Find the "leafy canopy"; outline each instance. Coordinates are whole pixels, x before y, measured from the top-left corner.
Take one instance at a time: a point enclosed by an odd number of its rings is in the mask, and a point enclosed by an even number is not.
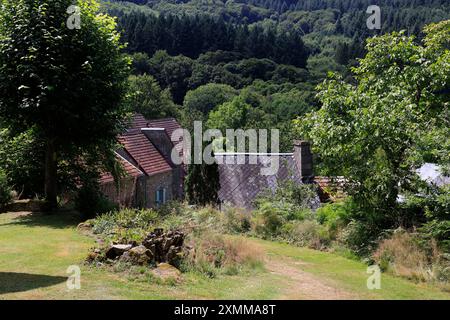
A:
[[[67,10],[74,2],[70,0],[51,1],[45,0],[2,0],[0,14],[0,119],[17,133],[32,128],[44,140],[47,147],[45,171],[47,200],[54,206],[56,199],[57,165],[63,166],[70,162],[75,166],[95,169],[99,163],[104,163],[102,157],[111,151],[117,134],[121,131],[125,110],[120,106],[130,65],[128,59],[123,53],[114,18],[99,13],[99,3],[94,0],[79,0],[75,2],[80,8],[81,20],[80,29],[69,29],[66,24],[69,17]],[[64,159],[57,160],[59,155],[64,155]]]
[[[449,165],[450,147],[448,140],[450,132],[448,108],[450,99],[450,21],[445,21],[425,27],[425,39],[419,44],[413,36],[406,36],[404,32],[397,32],[369,39],[367,45],[367,54],[358,67],[352,69],[357,84],[344,82],[339,76],[333,75],[319,86],[318,97],[322,105],[321,109],[295,121],[299,134],[312,141],[314,150],[321,158],[324,173],[331,176],[343,175],[348,179],[347,190],[361,207],[370,208],[377,212],[377,216],[391,222],[396,219],[395,214],[396,202],[399,192],[414,189],[416,177],[414,169],[424,161],[431,161],[445,165]]]

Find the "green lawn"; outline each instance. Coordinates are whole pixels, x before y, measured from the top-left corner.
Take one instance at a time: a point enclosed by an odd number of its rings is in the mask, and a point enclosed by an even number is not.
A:
[[[345,293],[344,298],[361,299],[450,299],[450,294],[423,284],[418,285],[406,280],[386,275],[382,275],[382,290],[371,291],[366,288],[366,266],[361,263],[330,254],[272,242],[251,239],[255,244],[261,246],[267,254],[267,270],[256,270],[235,276],[222,276],[212,279],[193,273],[184,274],[182,282],[178,284],[160,284],[145,276],[131,276],[127,273],[117,273],[84,265],[83,261],[90,247],[94,246],[94,240],[75,231],[79,220],[76,216],[66,213],[50,216],[39,215],[25,216],[16,213],[0,214],[0,299],[273,299],[286,298],[301,299],[321,296],[320,290],[336,290]],[[80,265],[82,273],[80,290],[68,290],[66,284],[67,277],[66,270],[70,265]],[[269,267],[274,261],[278,264],[275,271]],[[315,291],[313,296],[309,290]],[[306,283],[311,285],[305,288]]]

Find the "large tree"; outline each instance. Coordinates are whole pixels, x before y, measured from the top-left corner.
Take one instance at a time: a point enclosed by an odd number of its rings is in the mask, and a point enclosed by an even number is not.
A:
[[[238,95],[239,92],[231,86],[224,84],[209,83],[209,84],[201,86],[194,90],[187,92],[184,101],[184,106],[189,110],[198,110],[207,116],[209,112],[218,106],[222,104],[231,100]]]
[[[101,152],[107,146],[111,146],[121,127],[124,112],[120,106],[128,71],[128,60],[123,54],[114,19],[99,12],[99,3],[94,0],[79,0],[75,2],[78,7],[73,10],[67,10],[75,3],[71,0],[2,0],[0,14],[0,116],[5,123],[16,130],[23,130],[33,127],[45,141],[45,194],[50,209],[56,208],[58,191],[57,184],[58,156],[62,153],[70,154],[74,158],[82,158],[86,151]],[[68,20],[76,22],[78,8],[81,19],[80,24],[69,24]]]
[[[406,36],[404,32],[388,34],[368,40],[366,57],[360,60],[359,66],[353,69],[356,84],[344,82],[340,77],[334,76],[320,85],[319,98],[323,107],[318,111],[310,114],[297,122],[302,135],[312,140],[314,151],[319,154],[327,175],[344,175],[347,179],[347,189],[361,209],[360,219],[371,220],[381,227],[390,227],[396,224],[401,224],[405,217],[399,215],[397,199],[400,193],[411,191],[417,193],[418,180],[414,170],[425,161],[439,163],[444,166],[448,166],[450,162],[449,126],[450,120],[448,111],[450,100],[450,20],[425,27],[425,38],[421,43],[411,36]]]
[[[146,74],[142,75],[136,76],[133,75],[128,78],[128,91],[124,102],[127,108],[131,111],[139,113],[143,115],[148,119],[155,119],[171,117],[178,117],[178,112],[177,107],[173,102],[169,90],[162,90],[154,77]]]

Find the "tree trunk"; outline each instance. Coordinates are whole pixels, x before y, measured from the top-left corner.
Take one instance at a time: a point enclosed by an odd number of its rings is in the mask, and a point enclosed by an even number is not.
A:
[[[54,211],[57,207],[57,157],[56,151],[55,140],[51,138],[47,140],[46,150],[45,169],[45,190],[46,210],[50,211]]]

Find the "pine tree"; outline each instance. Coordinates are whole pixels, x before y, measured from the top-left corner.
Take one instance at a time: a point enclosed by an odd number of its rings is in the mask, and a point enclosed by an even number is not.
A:
[[[205,206],[206,205],[219,205],[219,200],[218,191],[220,190],[219,171],[218,164],[216,163],[210,165],[204,164],[193,164],[189,165],[188,172],[185,182],[185,188],[187,199],[190,204]]]

